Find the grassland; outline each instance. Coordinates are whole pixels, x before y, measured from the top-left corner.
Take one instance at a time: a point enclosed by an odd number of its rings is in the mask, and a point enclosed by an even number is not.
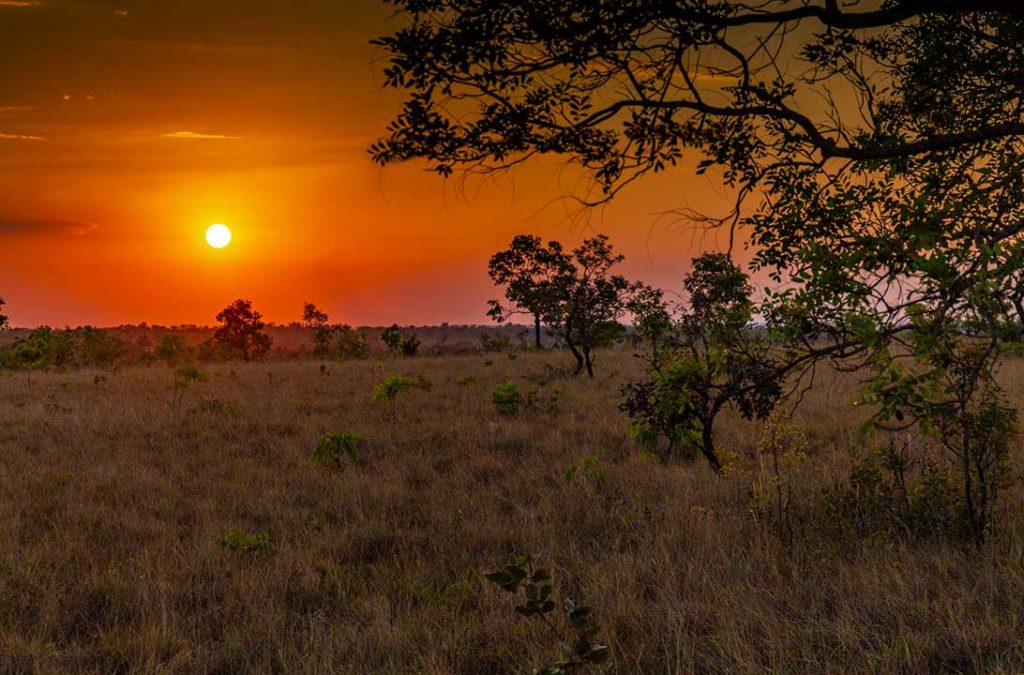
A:
[[[313,360],[208,366],[208,380],[190,386],[180,407],[171,405],[171,372],[160,367],[58,373],[0,376],[0,670],[6,672],[525,673],[556,658],[558,645],[512,611],[509,599],[480,577],[516,552],[541,556],[566,594],[589,603],[613,656],[604,673],[673,673],[1023,672],[1024,668],[1024,552],[1019,487],[1002,495],[1001,533],[980,553],[941,539],[911,542],[879,536],[840,542],[821,535],[785,543],[751,516],[751,489],[760,468],[753,452],[762,429],[731,418],[723,424],[720,443],[734,455],[733,469],[721,480],[699,463],[658,464],[632,448],[618,404],[619,386],[638,368],[627,352],[601,354],[597,380],[559,378],[541,386],[544,364],[561,364],[564,355],[470,356],[331,364],[326,375]],[[841,480],[867,441],[856,434],[855,381],[828,374],[795,414],[809,441],[794,500]],[[507,378],[559,398],[556,407],[505,418],[493,409],[490,392]],[[324,432],[354,432],[364,437],[362,466],[311,467],[311,450]],[[403,393],[391,413],[369,399],[374,385],[388,372],[427,376],[434,387]],[[268,533],[272,551],[233,551],[220,543],[230,529]],[[594,452],[603,475],[567,481],[564,468]],[[1005,381],[1019,384],[1023,370],[1015,363]]]

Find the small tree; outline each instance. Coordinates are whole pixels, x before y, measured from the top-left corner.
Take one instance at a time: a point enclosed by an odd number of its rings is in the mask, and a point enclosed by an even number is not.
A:
[[[690,297],[690,306],[668,332],[658,330],[658,346],[649,359],[650,379],[624,387],[625,400],[621,407],[634,421],[634,433],[638,439],[656,449],[660,438],[667,438],[668,448],[659,454],[665,462],[680,441],[700,451],[717,474],[723,472],[714,441],[714,422],[725,407],[734,406],[746,419],[767,417],[781,393],[784,370],[771,358],[769,340],[752,324],[753,314],[752,289],[745,273],[724,254],[707,254],[693,260],[693,269],[683,282]],[[651,303],[647,308],[652,316],[661,316]]]
[[[229,349],[241,353],[246,362],[266,355],[272,344],[272,338],[261,331],[265,326],[260,312],[253,310],[251,301],[239,299],[217,314],[216,319],[222,324],[214,334],[214,340]]]
[[[489,266],[489,275],[495,284],[506,286],[505,295],[512,307],[503,306],[498,300],[490,300],[488,316],[500,323],[517,314],[528,314],[533,318],[535,347],[541,349],[541,326],[545,316],[549,315],[560,300],[567,276],[571,276],[571,261],[559,242],[551,241],[545,246],[539,236],[519,235],[513,239],[509,248],[492,256]]]
[[[326,325],[328,321],[328,315],[317,307],[314,303],[306,302],[303,306],[302,322],[308,328],[317,328]]]
[[[627,304],[627,309],[632,316],[636,339],[649,348],[652,362],[660,363],[662,356],[662,349],[670,340],[674,327],[674,321],[670,310],[665,302],[663,291],[638,282],[634,287],[632,295]]]
[[[7,329],[9,326],[8,316],[4,314],[0,313],[0,330]],[[4,299],[0,297],[0,311],[6,303]]]
[[[329,316],[310,302],[306,302],[303,307],[302,322],[305,327],[313,331],[314,355],[322,359],[328,356],[335,330],[328,323]]]
[[[572,252],[571,265],[564,274],[559,276],[558,301],[548,309],[546,320],[553,328],[553,332],[564,340],[577,362],[575,374],[579,375],[585,368],[589,378],[594,376],[594,349],[611,344],[622,335],[623,329],[617,320],[625,314],[628,293],[631,287],[625,277],[610,273],[613,267],[624,260],[624,255],[615,255],[606,235],[599,235],[585,241]]]

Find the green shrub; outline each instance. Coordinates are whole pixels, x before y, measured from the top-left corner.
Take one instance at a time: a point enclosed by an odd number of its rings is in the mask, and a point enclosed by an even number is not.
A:
[[[492,401],[495,408],[500,414],[508,416],[515,416],[519,414],[526,402],[517,384],[511,381],[506,381],[496,387],[492,395]]]
[[[253,553],[258,553],[269,552],[273,550],[273,544],[268,533],[264,531],[260,531],[253,533],[245,533],[241,529],[236,527],[228,531],[219,543],[223,546],[234,552]]]
[[[372,400],[375,402],[382,402],[391,407],[399,394],[412,388],[414,382],[409,378],[397,375],[388,375],[373,389]]]
[[[362,460],[359,450],[359,445],[363,438],[357,434],[347,433],[329,433],[324,435],[318,440],[311,458],[311,463],[315,466],[320,466],[332,463],[340,467],[343,459],[347,456],[354,464],[360,464]]]

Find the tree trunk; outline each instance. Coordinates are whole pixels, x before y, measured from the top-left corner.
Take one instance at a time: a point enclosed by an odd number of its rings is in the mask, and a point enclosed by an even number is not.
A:
[[[577,363],[574,375],[579,376],[583,370],[585,365],[585,359],[572,339],[570,333],[567,329],[565,336],[567,346],[575,358]]]
[[[536,314],[534,318],[535,318],[534,326],[535,338],[535,346],[538,351],[542,349],[541,336],[541,318],[539,314]]]
[[[593,360],[590,348],[584,345],[583,351],[587,373],[589,378],[594,379]]]
[[[723,472],[722,466],[715,450],[713,438],[713,428],[710,422],[704,422],[702,426],[701,451],[716,474],[721,476]]]

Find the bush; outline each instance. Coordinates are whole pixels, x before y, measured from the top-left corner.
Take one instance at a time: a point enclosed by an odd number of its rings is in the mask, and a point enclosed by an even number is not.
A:
[[[517,416],[525,404],[525,400],[521,393],[517,384],[511,381],[506,381],[496,387],[492,395],[492,401],[495,408],[500,414],[507,416]]]
[[[273,544],[268,533],[264,531],[260,531],[253,533],[245,533],[241,529],[236,527],[228,531],[219,543],[223,546],[234,552],[253,553],[261,553],[273,551]]]
[[[932,460],[924,457],[912,458],[909,454],[909,444],[896,445],[892,444],[867,454],[852,466],[847,483],[838,483],[823,493],[821,510],[827,528],[833,529],[834,536],[859,538],[882,535],[896,538],[905,537],[920,539],[969,535],[970,528],[957,506],[962,499],[951,473],[943,470]]]
[[[399,394],[414,388],[429,390],[432,386],[430,380],[421,375],[413,379],[408,377],[390,374],[373,389],[372,398],[373,402],[383,402],[390,410],[394,405],[395,401]]]
[[[347,433],[329,433],[324,435],[318,440],[311,458],[311,463],[315,466],[320,466],[332,463],[340,467],[343,459],[347,457],[355,464],[360,464],[362,459],[358,448],[363,438],[357,434]]]
[[[405,335],[397,324],[394,324],[383,331],[381,338],[387,348],[388,352],[391,356],[396,356],[413,357],[417,355],[421,343],[416,334]]]

